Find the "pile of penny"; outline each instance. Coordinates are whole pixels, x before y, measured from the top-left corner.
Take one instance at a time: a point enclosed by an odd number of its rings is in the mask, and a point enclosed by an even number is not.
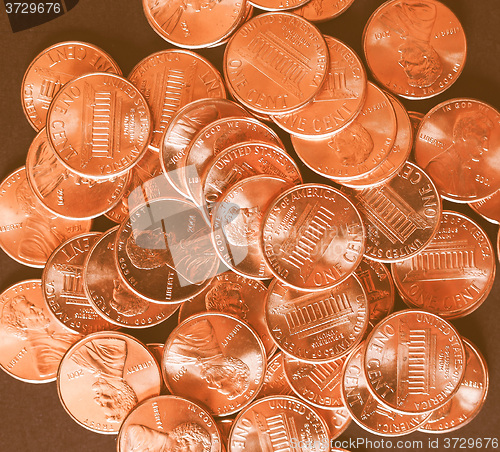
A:
[[[395,95],[418,100],[440,94],[457,79],[465,62],[466,41],[458,18],[440,2],[390,0],[374,12],[363,31],[364,57],[377,84],[369,81],[362,61],[350,47],[334,37],[322,35],[313,23],[337,17],[352,1],[335,10],[318,0],[250,2],[227,0],[176,3],[143,0],[144,10],[152,29],[178,48],[161,51],[144,58],[125,79],[112,57],[90,43],[59,42],[36,56],[23,78],[23,105],[29,122],[38,132],[27,153],[26,166],[16,170],[0,184],[0,246],[9,256],[25,265],[42,268],[42,279],[17,282],[0,294],[0,366],[9,374],[26,382],[56,382],[61,403],[75,422],[97,433],[118,434],[117,451],[154,450],[247,451],[330,450],[352,420],[375,435],[400,436],[417,430],[435,433],[451,432],[471,421],[482,408],[488,389],[488,369],[480,351],[449,322],[474,312],[488,297],[496,274],[495,251],[482,227],[463,214],[442,208],[442,199],[468,204],[488,221],[500,222],[499,112],[482,101],[467,98],[444,101],[424,115],[409,114]],[[157,325],[176,315],[179,323],[159,344],[144,344],[119,328],[141,329]],[[192,49],[226,44],[222,73]],[[116,224],[104,232],[92,232],[92,219],[103,215]],[[409,308],[393,312],[396,292]],[[304,165],[318,175],[313,181],[304,180]],[[293,150],[283,145],[283,133],[290,133]]]

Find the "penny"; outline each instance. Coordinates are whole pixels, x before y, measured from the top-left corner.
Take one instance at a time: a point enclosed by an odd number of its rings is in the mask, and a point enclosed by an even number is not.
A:
[[[148,451],[163,451],[178,450],[212,452],[221,452],[221,437],[215,422],[211,415],[201,406],[185,398],[169,395],[162,395],[145,400],[134,408],[127,417],[121,426],[117,441],[117,452]]]
[[[225,50],[223,67],[228,89],[235,98],[250,109],[266,114],[276,114],[289,112],[307,103],[317,94],[325,79],[328,69],[328,49],[319,29],[301,17],[290,13],[272,12],[254,17],[237,30],[229,42]]]
[[[273,273],[266,262],[260,240],[264,215],[269,207],[281,193],[289,189],[293,184],[278,177],[266,175],[259,175],[243,179],[227,190],[213,212],[212,225],[212,238],[216,252],[223,263],[237,273],[250,278],[261,279],[271,279]]]
[[[220,43],[238,27],[242,19],[247,13],[246,2],[237,0],[207,0],[195,1],[191,0],[181,3],[168,0],[142,0],[143,8],[147,21],[156,33],[169,43],[182,47],[191,49],[211,46]]]
[[[201,293],[181,304],[179,311],[179,324],[192,315],[204,312],[220,312],[230,314],[248,323],[255,331],[262,341],[268,357],[272,355],[276,349],[276,345],[270,336],[265,319],[265,303],[267,288],[263,283],[232,272],[228,271],[221,274],[216,275]]]
[[[83,279],[85,293],[96,312],[109,322],[113,324],[130,328],[142,328],[154,326],[166,320],[178,309],[179,305],[175,304],[165,304],[153,303],[131,291],[123,282],[118,272],[115,260],[114,247],[118,225],[105,233],[94,243],[87,256],[83,269]]]
[[[479,307],[490,292],[495,278],[495,270],[496,262],[494,250],[488,237],[481,227],[464,215],[449,211],[444,211],[441,218],[440,226],[435,237],[421,252],[410,259],[391,264],[392,272],[396,286],[404,301],[411,307],[424,309],[446,318],[457,318],[468,314]]]
[[[338,183],[361,178],[380,166],[389,154],[396,138],[397,127],[395,111],[389,99],[380,89],[370,82],[367,88],[366,98],[360,113],[353,122],[334,134],[326,138],[315,140],[306,139],[292,135],[292,144],[298,156],[307,166],[320,175],[333,179]]]
[[[180,109],[170,122],[164,133],[160,149],[160,160],[164,173],[177,191],[187,198],[189,198],[189,192],[186,185],[184,170],[186,162],[187,152],[192,140],[203,128],[211,123],[224,117],[235,116],[244,116],[249,114],[243,108],[235,103],[225,99],[201,99],[203,100],[194,101]]]
[[[82,176],[101,179],[105,179],[124,174],[141,158],[148,146],[152,127],[151,115],[146,101],[138,89],[127,80],[117,75],[104,73],[96,73],[84,75],[67,83],[55,96],[47,114],[47,133],[49,142],[60,162],[70,170]]]
[[[266,319],[271,336],[286,354],[303,361],[314,364],[330,362],[347,354],[361,341],[367,329],[369,317],[368,302],[363,288],[357,277],[353,275],[345,281],[333,288],[319,292],[306,293],[292,288],[276,280],[270,284],[266,306]]]
[[[48,142],[45,127],[36,136],[29,148],[26,163],[26,170],[28,181],[33,192],[41,203],[50,211],[56,215],[71,219],[90,219],[101,215],[114,207],[123,195],[127,187],[129,175],[120,176],[110,179],[93,179],[80,176],[70,171],[58,160]]]
[[[252,0],[248,2],[260,9],[270,11],[280,11],[293,9],[298,7],[308,2],[310,0],[284,0],[286,1],[280,0]]]
[[[432,181],[426,173],[412,163],[406,162],[396,176],[387,182],[378,186],[361,189],[344,189],[360,212],[367,230],[366,239],[365,257],[382,262],[390,262],[399,261],[412,257],[420,252],[433,238],[439,227],[442,207],[439,195]]]
[[[466,202],[477,201],[491,195],[500,188],[500,169],[498,162],[500,155],[500,113],[486,103],[472,99],[463,98],[449,100],[441,103],[429,111],[422,121],[416,137],[415,148],[415,162],[426,171],[433,180],[440,193],[444,198],[457,202]]]
[[[356,349],[348,358],[345,365],[342,383],[342,395],[346,406],[355,422],[367,431],[380,435],[389,436],[398,436],[407,434],[418,429],[428,419],[430,414],[420,412],[404,414],[393,411],[372,396],[368,388],[368,384],[363,371],[363,367],[364,343],[362,343]]]
[[[73,79],[90,72],[107,72],[121,75],[121,71],[110,55],[95,45],[83,42],[70,41],[57,43],[49,47],[36,56],[26,71],[22,81],[22,104],[25,115],[34,129],[38,131],[45,127],[47,112],[52,101],[57,92],[68,82]]]
[[[239,413],[233,425],[228,442],[228,452],[271,450],[275,451],[282,450],[286,448],[290,450],[312,450],[311,445],[319,451],[324,446],[329,445],[329,430],[324,420],[309,406],[295,397],[287,396],[270,396],[256,401]]]
[[[344,407],[341,395],[341,387],[342,369],[346,359],[345,356],[329,362],[320,364],[313,364],[304,362],[292,357],[284,355],[284,371],[286,378],[295,394],[301,399],[315,407],[326,409],[340,408]]]
[[[318,184],[306,184],[291,188],[274,201],[264,216],[262,237],[265,259],[274,275],[283,282],[300,290],[316,291],[335,286],[349,277],[362,259],[364,247],[364,227],[359,213],[347,197],[332,187]]]
[[[43,383],[55,380],[60,362],[69,347],[79,340],[82,336],[70,333],[53,319],[44,299],[40,280],[34,279],[19,282],[9,287],[0,294],[0,367],[10,375],[20,380],[31,383]]]
[[[363,366],[369,390],[391,410],[409,414],[417,414],[428,413],[445,405],[457,391],[463,378],[465,367],[465,351],[461,338],[452,325],[437,315],[419,310],[406,310],[394,313],[375,326],[366,342],[366,352]]]
[[[209,124],[204,128],[192,139],[191,144],[187,150],[185,174],[187,190],[192,198],[198,205],[202,205],[203,201],[203,191],[202,180],[203,176],[210,166],[214,158],[218,156],[221,152],[233,145],[240,143],[251,141],[255,141],[264,142],[279,146],[284,149],[284,146],[277,134],[268,126],[253,118],[233,117],[220,119]]]
[[[454,431],[462,427],[468,423],[479,413],[483,406],[488,392],[489,382],[489,377],[488,368],[485,359],[479,351],[471,342],[464,338],[462,338],[465,347],[466,357],[465,372],[464,377],[457,392],[446,405],[439,409],[434,411],[424,425],[419,428],[422,431],[429,433],[441,433]]]
[[[412,3],[402,0],[393,0],[385,3],[372,14],[363,32],[363,46],[368,66],[376,79],[385,87],[397,95],[411,99],[424,99],[438,95],[448,88],[455,82],[462,71],[465,64],[467,46],[463,28],[456,16],[449,8],[439,1],[429,0]]]
[[[245,178],[260,174],[273,175],[289,181],[294,184],[303,183],[299,168],[291,156],[278,146],[262,142],[247,142],[233,145],[223,151],[215,158],[204,174],[201,184],[203,188],[203,199],[209,210],[218,204],[222,195],[232,186]]]
[[[153,302],[166,303],[176,303],[192,297],[203,290],[215,273],[218,261],[210,236],[210,228],[205,220],[203,212],[192,203],[178,199],[168,198],[158,198],[137,208],[131,213],[129,218],[121,224],[117,234],[115,249],[116,261],[121,278],[132,292]]]
[[[176,395],[188,397],[202,404],[215,416],[224,416],[237,412],[253,400],[263,382],[266,360],[264,347],[255,332],[244,322],[230,315],[212,312],[200,314],[187,319],[171,332],[166,341],[162,368],[165,381],[171,392]],[[195,394],[192,388],[196,388]]]
[[[207,60],[194,52],[174,49],[160,51],[148,56],[142,60],[134,67],[127,79],[134,84],[144,96],[150,108],[152,116],[153,130],[149,146],[151,150],[159,151],[163,134],[172,119],[179,109],[195,100],[205,98],[226,98],[224,83],[217,69]]]
[[[282,351],[278,351],[272,358],[268,360],[264,377],[263,383],[259,392],[256,398],[261,398],[269,396],[292,395],[293,391],[285,376],[284,369],[284,354]]]
[[[56,319],[64,326],[74,332],[84,334],[111,329],[112,330],[118,328],[102,318],[96,311],[85,294],[84,287],[84,263],[92,247],[102,234],[95,232],[89,232],[70,239],[60,245],[52,254],[48,260],[42,275],[42,284],[45,300]]]
[[[329,65],[326,78],[320,89],[311,102],[292,112],[282,115],[273,115],[272,119],[280,127],[291,134],[306,139],[316,139],[330,135],[350,124],[360,112],[365,101],[367,86],[366,73],[363,64],[357,54],[351,48],[341,41],[330,36],[324,35],[329,54]]]
[[[500,223],[500,190],[498,190],[489,196],[478,201],[468,203],[473,210],[480,215],[486,220],[493,223],[498,224]]]
[[[123,333],[104,331],[88,335],[68,350],[61,363],[57,377],[57,389],[60,400],[67,413],[81,426],[97,433],[108,434],[117,434],[123,421],[131,410],[140,402],[148,398],[159,395],[161,380],[160,370],[154,357],[143,344],[133,337]]]
[[[295,14],[299,15],[312,22],[323,22],[334,18],[338,16],[348,9],[355,0],[341,0],[334,2],[323,0],[311,0],[302,6],[292,11]]]
[[[90,231],[92,220],[74,220],[62,218],[51,213],[40,203],[28,184],[25,167],[21,167],[5,178],[0,185],[0,246],[5,253],[18,262],[33,267],[43,267],[51,254],[60,244],[72,237]]]

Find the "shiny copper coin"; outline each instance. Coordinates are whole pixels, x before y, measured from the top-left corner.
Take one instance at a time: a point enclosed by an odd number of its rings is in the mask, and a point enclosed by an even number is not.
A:
[[[74,236],[89,231],[92,224],[91,220],[74,220],[61,218],[46,210],[34,194],[29,185],[27,180],[25,168],[22,167],[10,174],[0,185],[0,246],[6,254],[20,263],[33,267],[43,267],[52,252],[63,242]]]
[[[333,2],[326,0],[311,0],[302,6],[292,11],[293,13],[303,17],[312,22],[323,22],[334,18],[338,16],[348,9],[355,0],[341,0]]]
[[[351,48],[341,41],[330,36],[323,35],[328,47],[329,57],[329,65],[326,78],[320,89],[311,102],[292,112],[282,115],[273,115],[272,119],[280,127],[291,134],[306,139],[316,139],[330,135],[350,124],[360,112],[364,104],[367,87],[366,73],[363,64],[357,54]]]
[[[346,357],[339,358],[330,362],[313,364],[304,362],[292,357],[284,355],[284,373],[292,389],[297,396],[306,402],[316,407],[326,409],[342,408],[344,406],[341,395],[341,386],[342,370]]]
[[[428,175],[413,163],[406,162],[396,176],[389,181],[381,185],[357,190],[351,189],[345,189],[360,212],[367,229],[365,256],[370,259],[382,262],[391,262],[404,260],[417,254],[432,240],[439,227],[442,207],[440,198],[434,185]]]
[[[247,12],[245,1],[233,0],[208,0],[179,2],[168,0],[142,0],[145,17],[155,32],[168,42],[177,46],[192,49],[206,47],[220,43],[235,30]]]
[[[366,25],[363,37],[363,44],[367,63],[375,78],[385,87],[397,95],[411,99],[423,99],[438,95],[454,83],[462,71],[465,64],[467,46],[464,31],[458,19],[450,9],[439,1],[427,0],[416,2],[409,2],[405,0],[393,0],[385,3],[374,12]]]
[[[4,290],[0,295],[0,367],[11,376],[23,381],[33,383],[43,383],[55,380],[60,362],[69,347],[79,340],[82,336],[70,333],[53,319],[44,299],[40,280],[33,279],[19,282]]]
[[[265,259],[270,268],[278,279],[300,290],[322,290],[336,285],[348,278],[362,259],[364,248],[364,227],[359,213],[346,196],[329,186],[317,184],[306,184],[292,188],[275,200],[264,217],[262,237]]]
[[[205,99],[194,101],[180,109],[170,122],[164,133],[160,150],[160,160],[164,173],[177,191],[188,198],[189,192],[186,185],[184,167],[186,165],[187,151],[193,138],[207,125],[224,117],[235,116],[244,116],[249,114],[243,108],[235,103],[225,99]]]
[[[158,198],[137,208],[130,214],[130,218],[122,223],[118,231],[115,246],[116,262],[122,279],[133,292],[153,302],[166,303],[176,303],[192,297],[203,290],[215,273],[218,262],[210,237],[210,229],[201,210],[191,203],[183,200],[170,198]]]
[[[189,194],[198,205],[202,205],[203,201],[203,192],[202,179],[204,174],[209,168],[214,158],[218,156],[221,152],[233,145],[240,143],[251,141],[255,141],[264,142],[279,146],[284,149],[284,146],[274,130],[257,120],[252,118],[236,117],[224,118],[213,122],[201,130],[193,139],[186,153],[185,181]]]
[[[471,208],[485,219],[490,222],[497,224],[500,224],[500,190],[498,190],[489,196],[478,201],[468,203]]]
[[[151,141],[148,146],[155,151],[159,151],[163,134],[172,119],[179,109],[194,100],[205,98],[226,98],[224,83],[218,71],[208,60],[193,52],[175,49],[170,49],[154,53],[140,61],[132,70],[128,78],[139,90],[146,99],[151,111],[153,124],[153,129]]]
[[[415,161],[430,175],[443,198],[458,202],[467,202],[476,201],[491,195],[500,188],[500,167],[498,163],[500,156],[500,113],[486,103],[472,99],[454,99],[443,102],[430,110],[420,124],[415,144]]]
[[[232,315],[248,323],[255,331],[262,341],[268,357],[272,355],[276,349],[276,345],[270,336],[265,319],[265,303],[267,288],[263,283],[232,272],[229,271],[216,275],[201,293],[186,301],[180,306],[179,315],[179,324],[192,315],[204,312],[220,312]]]
[[[293,9],[298,7],[308,2],[310,0],[252,0],[248,2],[252,4],[256,7],[263,10],[272,11],[281,11]]]
[[[128,413],[141,401],[159,394],[161,381],[160,370],[153,356],[143,344],[131,336],[122,333],[105,331],[88,335],[68,350],[60,365],[57,378],[57,388],[62,405],[68,413],[78,424],[96,433],[109,434],[116,434]]]
[[[146,101],[138,89],[127,80],[114,74],[96,73],[82,76],[67,83],[56,95],[47,114],[47,134],[51,145],[62,164],[72,171],[85,177],[106,179],[124,174],[141,158],[148,146],[152,126],[151,115]]]
[[[395,412],[383,404],[373,397],[369,390],[366,378],[363,371],[363,365],[364,343],[362,343],[348,358],[345,364],[342,385],[342,393],[346,406],[355,422],[367,431],[380,435],[389,436],[398,436],[407,434],[419,428],[431,414],[418,412],[405,414]]]
[[[269,330],[276,343],[286,354],[303,361],[315,364],[330,362],[347,354],[361,341],[367,329],[369,317],[368,302],[363,288],[357,277],[353,275],[345,281],[331,289],[320,292],[306,293],[294,289],[276,280],[270,284],[266,308],[266,318]]]
[[[342,181],[344,185],[355,188],[359,187],[376,185],[384,182],[395,176],[409,158],[413,145],[413,131],[411,121],[406,110],[399,100],[388,93],[385,93],[391,102],[396,114],[397,129],[395,141],[389,153],[380,165],[361,178],[356,180]]]
[[[60,163],[48,142],[45,127],[37,135],[30,146],[27,157],[26,170],[28,181],[34,193],[45,207],[53,213],[62,217],[76,219],[85,219],[94,218],[113,208],[117,204],[127,188],[128,180],[128,175],[119,176],[112,179],[93,179],[80,176],[70,171]]]
[[[259,392],[256,398],[261,398],[269,396],[292,395],[293,391],[289,383],[286,378],[284,371],[284,353],[280,350],[267,362],[266,371],[264,377],[263,383]]]
[[[366,352],[363,366],[369,390],[391,410],[409,414],[420,414],[433,411],[445,405],[458,390],[465,371],[465,351],[461,338],[452,325],[437,315],[419,310],[407,310],[394,313],[376,325],[366,342]]]
[[[435,410],[420,430],[430,433],[441,433],[454,431],[462,427],[468,423],[479,413],[483,406],[488,392],[489,384],[489,376],[487,364],[484,358],[477,348],[467,339],[463,338],[466,354],[465,374],[458,390],[448,403],[438,410]]]
[[[173,394],[188,397],[206,406],[212,415],[223,416],[235,413],[248,404],[255,398],[264,378],[266,358],[262,343],[254,331],[244,322],[230,315],[219,313],[203,313],[189,318],[178,326],[169,336],[165,345],[162,367],[164,378],[168,387]]]
[[[163,395],[145,400],[133,409],[122,424],[117,442],[119,452],[148,451],[180,451],[221,452],[221,437],[215,422],[211,415],[204,408],[189,400],[179,397],[168,395]]]
[[[295,397],[287,396],[271,396],[257,400],[240,413],[235,420],[228,443],[228,452],[257,451],[302,450],[321,450],[319,445],[329,445],[329,432],[325,421],[309,406]],[[310,445],[314,445],[314,449],[310,449]]]
[[[293,184],[278,177],[266,175],[259,175],[244,179],[228,189],[213,212],[212,223],[212,235],[214,247],[221,261],[235,272],[250,278],[261,279],[270,279],[274,274],[265,259],[261,243],[259,239],[263,228],[263,218],[266,211],[281,193],[289,189]]]
[[[435,237],[420,253],[410,259],[392,264],[392,272],[396,286],[404,301],[411,307],[423,309],[447,318],[457,318],[468,314],[479,307],[490,292],[495,278],[496,259],[493,247],[486,233],[475,223],[464,215],[446,210],[442,215],[440,226]]]
[[[209,210],[220,201],[221,196],[233,185],[245,178],[260,174],[273,175],[297,184],[302,183],[302,177],[299,168],[291,156],[278,146],[262,142],[248,142],[236,144],[219,153],[204,174],[202,179],[203,193],[203,198]]]
[[[84,287],[84,263],[92,247],[102,234],[97,232],[90,232],[72,238],[61,244],[52,254],[48,260],[42,275],[42,282],[45,299],[51,311],[59,322],[71,331],[84,334],[118,328],[102,318],[96,311],[85,294]]]
[[[102,235],[95,243],[89,252],[84,265],[83,274],[84,289],[87,296],[94,309],[106,320],[114,324],[130,328],[142,328],[154,326],[166,320],[178,309],[179,305],[175,304],[165,304],[153,303],[131,291],[123,281],[118,272],[115,260],[114,248],[118,227],[118,225]]]
[[[360,113],[354,121],[346,127],[329,137],[317,140],[311,140],[292,136],[292,143],[298,156],[307,166],[320,175],[333,179],[338,182],[361,178],[380,166],[389,154],[396,138],[397,127],[395,111],[390,101],[383,91],[370,82],[367,89],[366,98]]]
[[[61,88],[71,80],[87,73],[96,72],[107,72],[121,75],[121,71],[110,55],[95,45],[83,42],[72,41],[57,43],[42,51],[32,62],[26,71],[22,83],[22,104],[26,117],[34,129],[38,131],[45,127],[47,112],[54,97]]]
[[[290,13],[273,13],[256,16],[238,29],[227,45],[224,57],[224,72],[230,93],[244,105],[253,110],[268,114],[286,113],[307,103],[317,94],[325,79],[328,69],[328,48],[319,30],[305,19]]]
[[[325,409],[316,408],[316,411],[325,422],[327,425],[329,431],[329,435],[330,445],[333,445],[332,441],[339,437],[349,426],[352,420],[350,413],[343,402],[343,408]],[[334,452],[341,449],[330,447],[329,452]]]

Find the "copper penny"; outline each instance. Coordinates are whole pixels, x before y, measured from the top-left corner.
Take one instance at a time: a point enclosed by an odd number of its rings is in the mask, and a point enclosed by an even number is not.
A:
[[[490,292],[495,278],[495,270],[496,262],[494,250],[488,237],[481,227],[465,216],[456,212],[446,211],[442,214],[440,226],[435,237],[420,253],[410,259],[392,264],[392,271],[396,285],[404,301],[411,307],[424,309],[446,318],[457,318],[468,314],[479,307]]]
[[[94,218],[110,210],[117,204],[127,188],[129,175],[120,176],[110,179],[95,179],[82,177],[70,171],[60,163],[49,144],[44,127],[36,136],[29,148],[26,163],[26,170],[28,181],[34,193],[47,209],[59,216],[72,219],[85,219]]]
[[[294,397],[288,396],[270,396],[256,401],[241,412],[235,420],[228,443],[228,452],[253,451],[307,450],[317,450],[329,444],[329,430],[324,420],[310,407],[305,403]],[[310,445],[314,445],[312,449]]]
[[[95,45],[83,42],[71,41],[54,44],[37,55],[25,72],[22,83],[22,103],[25,114],[32,127],[38,131],[45,127],[47,112],[54,97],[64,84],[71,80],[87,73],[96,72],[107,72],[121,75],[121,71],[110,55]]]
[[[274,12],[256,16],[239,28],[227,45],[224,57],[224,72],[230,93],[244,105],[253,110],[267,114],[276,114],[289,112],[307,103],[316,95],[323,83],[328,71],[328,48],[319,30],[313,25],[301,17],[290,13]]]
[[[471,342],[462,337],[465,346],[466,356],[465,374],[458,390],[448,403],[441,408],[434,411],[424,425],[420,427],[420,430],[428,433],[441,433],[454,431],[462,427],[468,423],[479,413],[483,406],[488,392],[489,382],[489,377],[488,368],[485,359],[479,351]]]
[[[82,76],[67,83],[56,95],[47,114],[47,133],[50,144],[62,164],[72,171],[84,177],[106,179],[126,173],[143,155],[147,148],[152,127],[151,114],[145,99],[137,88],[127,80],[117,75],[104,73],[95,73]]]
[[[292,143],[299,158],[310,168],[317,173],[341,183],[345,181],[361,178],[380,166],[389,154],[396,138],[397,126],[395,111],[390,101],[383,91],[370,82],[367,88],[366,98],[360,113],[354,121],[341,130],[326,138],[315,140],[305,139],[292,135]]]
[[[105,319],[114,324],[130,328],[140,328],[151,327],[164,321],[168,318],[178,309],[179,305],[175,304],[165,304],[153,303],[131,291],[122,280],[116,267],[114,248],[118,225],[100,236],[89,252],[84,265],[83,278],[85,292],[94,309]]]
[[[194,100],[205,98],[226,98],[224,83],[219,72],[209,61],[194,52],[175,49],[170,49],[154,53],[140,61],[132,70],[128,78],[139,90],[146,99],[152,114],[153,129],[151,141],[148,146],[155,151],[159,151],[163,134],[172,119],[179,109]]]
[[[439,195],[433,183],[427,174],[411,162],[406,162],[396,176],[389,181],[381,185],[357,190],[351,189],[343,190],[351,195],[351,199],[360,212],[367,230],[365,256],[370,259],[385,262],[391,262],[403,260],[418,254],[433,238],[439,227],[442,207]]]
[[[180,109],[170,122],[164,133],[160,149],[160,160],[164,173],[176,190],[187,198],[190,196],[186,184],[184,170],[186,164],[187,152],[193,138],[206,126],[224,117],[235,116],[244,116],[249,114],[243,108],[235,103],[225,99],[201,99],[203,100],[194,101]]]
[[[256,398],[261,398],[269,396],[292,395],[293,391],[289,383],[286,378],[284,371],[284,353],[279,350],[272,358],[268,360],[262,386]]]
[[[185,174],[187,190],[192,198],[198,205],[202,205],[203,201],[203,191],[202,180],[203,176],[210,166],[214,158],[223,151],[233,145],[240,143],[251,141],[256,141],[270,143],[278,146],[284,149],[284,146],[276,133],[268,126],[253,118],[234,117],[220,119],[209,124],[198,133],[187,150]]]
[[[82,336],[70,333],[53,319],[44,299],[40,280],[33,279],[19,282],[4,290],[0,295],[0,367],[10,375],[22,381],[33,383],[43,383],[55,380],[60,362],[69,347],[79,340]]]
[[[143,344],[131,336],[117,332],[102,331],[88,335],[68,350],[60,365],[57,378],[57,386],[59,397],[63,406],[68,413],[78,424],[96,433],[109,434],[117,434],[123,421],[128,414],[139,402],[159,394],[161,381],[160,370],[153,356]]]
[[[344,406],[341,395],[341,387],[342,369],[346,359],[345,356],[329,362],[312,364],[284,355],[284,370],[286,378],[295,394],[304,401],[316,407],[326,409],[342,408]]]
[[[351,351],[362,339],[367,329],[369,317],[368,302],[363,288],[357,277],[352,274],[347,280],[331,289],[320,292],[306,293],[294,289],[276,280],[270,284],[266,308],[266,318],[271,335],[278,345],[286,354],[303,361],[315,364],[329,362],[341,357]]]
[[[404,414],[395,412],[374,398],[368,389],[368,384],[363,369],[364,343],[362,343],[348,358],[345,364],[342,385],[342,393],[346,406],[355,422],[366,430],[379,435],[390,436],[398,436],[407,434],[418,429],[429,417],[429,413],[420,413],[420,412]]]
[[[433,411],[446,404],[459,388],[465,369],[465,350],[461,338],[452,325],[437,315],[419,310],[405,310],[392,314],[377,325],[366,341],[366,352],[364,360],[364,371],[369,389],[377,398],[392,410],[409,414],[420,414]]]
[[[293,9],[298,7],[308,2],[310,0],[252,0],[248,2],[252,4],[256,7],[263,10],[272,11],[281,11]]]
[[[179,315],[179,323],[183,321],[192,315],[204,312],[220,312],[232,315],[246,322],[253,328],[262,341],[268,357],[272,355],[276,349],[276,345],[270,336],[265,319],[265,301],[267,293],[267,288],[263,283],[232,272],[228,271],[214,277],[210,283],[201,293],[186,301],[180,306]]]
[[[211,165],[204,174],[202,179],[203,193],[203,199],[209,210],[218,204],[222,195],[232,186],[238,182],[248,177],[260,174],[273,175],[289,181],[294,184],[303,183],[299,168],[291,156],[278,146],[262,142],[247,142],[233,145],[223,151],[212,161]]]
[[[357,54],[351,48],[341,41],[330,36],[323,35],[328,47],[329,57],[329,65],[326,78],[320,89],[311,102],[293,112],[282,115],[273,115],[272,119],[280,127],[291,134],[305,138],[317,139],[336,132],[351,123],[360,112],[364,104],[367,88],[367,81],[366,74],[363,64]]]
[[[49,308],[59,322],[71,331],[84,334],[110,329],[118,328],[102,318],[96,311],[85,294],[83,281],[84,275],[84,263],[92,247],[102,234],[97,232],[90,232],[72,238],[61,244],[52,254],[48,260],[42,275],[42,281],[44,296]]]
[[[212,225],[212,236],[215,249],[222,262],[234,271],[247,277],[258,279],[269,279],[274,275],[264,258],[262,246],[259,239],[262,231],[263,219],[265,213],[269,207],[281,193],[289,189],[293,184],[278,177],[266,175],[259,175],[244,179],[233,186],[220,198],[220,202],[213,212]]]
[[[201,210],[191,203],[183,200],[170,198],[159,198],[136,208],[130,215],[129,219],[121,224],[117,234],[115,249],[117,266],[122,279],[133,292],[153,302],[166,303],[176,303],[192,297],[203,290],[215,273],[219,261],[211,242],[210,229]]]
[[[244,322],[230,315],[219,313],[203,313],[189,318],[179,325],[168,337],[165,346],[162,370],[166,384],[173,394],[191,398],[207,407],[211,414],[222,416],[234,413],[250,403],[256,396],[264,377],[266,358],[262,343],[254,331]]]
[[[21,167],[10,174],[0,185],[0,246],[6,254],[20,263],[33,267],[43,267],[52,252],[63,242],[74,236],[90,231],[92,220],[74,220],[61,218],[46,210],[34,194],[27,181],[25,167]]]
[[[221,452],[221,437],[215,422],[211,415],[204,408],[189,400],[171,395],[162,395],[145,400],[133,409],[122,424],[117,441],[118,452],[146,451],[180,451]]]
[[[499,224],[500,222],[500,190],[498,190],[489,196],[478,201],[468,203],[471,208],[478,214],[480,215],[486,220],[492,223]]]
[[[411,99],[423,99],[438,95],[454,83],[462,71],[465,64],[466,54],[466,41],[464,31],[459,21],[452,11],[440,1],[424,0],[417,2],[410,2],[406,0],[393,0],[385,3],[374,12],[366,25],[363,37],[363,44],[367,63],[375,78],[385,87],[397,95]]]
[[[299,290],[316,291],[335,286],[349,277],[362,259],[364,248],[364,227],[359,213],[347,197],[332,187],[318,184],[307,184],[294,187],[281,195],[269,208],[264,218],[262,237],[265,260],[277,278]]]
[[[348,9],[355,0],[339,0],[334,2],[326,0],[311,0],[302,6],[292,11],[295,14],[299,15],[312,22],[323,22],[334,18],[338,16]]]
[[[452,99],[438,105],[429,111],[422,121],[416,137],[415,148],[415,159],[418,165],[424,169],[433,180],[442,196],[456,202],[467,202],[476,201],[491,195],[500,188],[500,168],[498,161],[500,157],[500,113],[488,104],[472,99]]]
[[[143,6],[146,18],[154,31],[169,43],[186,48],[200,48],[218,44],[234,31],[247,12],[245,1],[235,0],[191,0],[180,2],[173,2],[169,0],[142,0]]]

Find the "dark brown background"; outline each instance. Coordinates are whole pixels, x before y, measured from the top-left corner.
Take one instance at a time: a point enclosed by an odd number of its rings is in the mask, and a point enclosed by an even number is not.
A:
[[[5,11],[0,11],[0,179],[4,178],[15,169],[24,164],[28,147],[35,134],[23,114],[20,97],[22,77],[31,60],[43,49],[59,41],[74,40],[88,41],[101,47],[114,57],[125,75],[143,58],[152,53],[170,47],[149,26],[143,13],[140,0],[80,0],[79,4],[65,15],[35,28],[12,34]],[[59,402],[55,383],[39,385],[23,383],[0,371],[0,448],[1,452],[54,451],[70,452],[91,451],[113,451],[116,447],[115,437],[93,433],[76,424],[66,413]],[[404,101],[407,108],[425,113],[436,104],[453,97],[473,97],[487,102],[500,109],[500,0],[446,0],[446,4],[453,10],[463,24],[468,42],[468,55],[465,70],[455,84],[441,95],[426,101]],[[483,410],[469,425],[449,436],[469,438],[500,437],[499,429],[500,349],[498,341],[500,334],[500,277],[497,276],[491,295],[479,309],[467,317],[453,322],[460,332],[474,342],[486,357],[490,370],[491,381],[489,395]],[[364,25],[371,14],[382,2],[375,0],[355,0],[353,5],[338,18],[320,25],[322,31],[346,42],[361,55],[361,36]],[[0,291],[21,280],[41,277],[41,270],[28,268],[16,263],[0,251]],[[144,342],[164,342],[173,324],[172,320],[152,329],[131,332]],[[495,245],[498,227],[484,221],[466,206],[444,202],[445,208],[462,211],[481,224]],[[198,51],[220,68],[224,46],[214,49]],[[368,434],[353,423],[341,438],[360,437],[376,440],[381,438]],[[401,438],[423,440],[425,445],[437,436],[415,433]],[[301,166],[306,181],[323,180]],[[94,229],[104,230],[112,224],[101,219],[96,221]],[[442,435],[439,450],[445,450]],[[290,150],[289,139],[281,134]],[[356,450],[376,450],[374,447]],[[398,439],[392,439],[394,448]],[[403,308],[402,302],[398,301],[398,307]]]

